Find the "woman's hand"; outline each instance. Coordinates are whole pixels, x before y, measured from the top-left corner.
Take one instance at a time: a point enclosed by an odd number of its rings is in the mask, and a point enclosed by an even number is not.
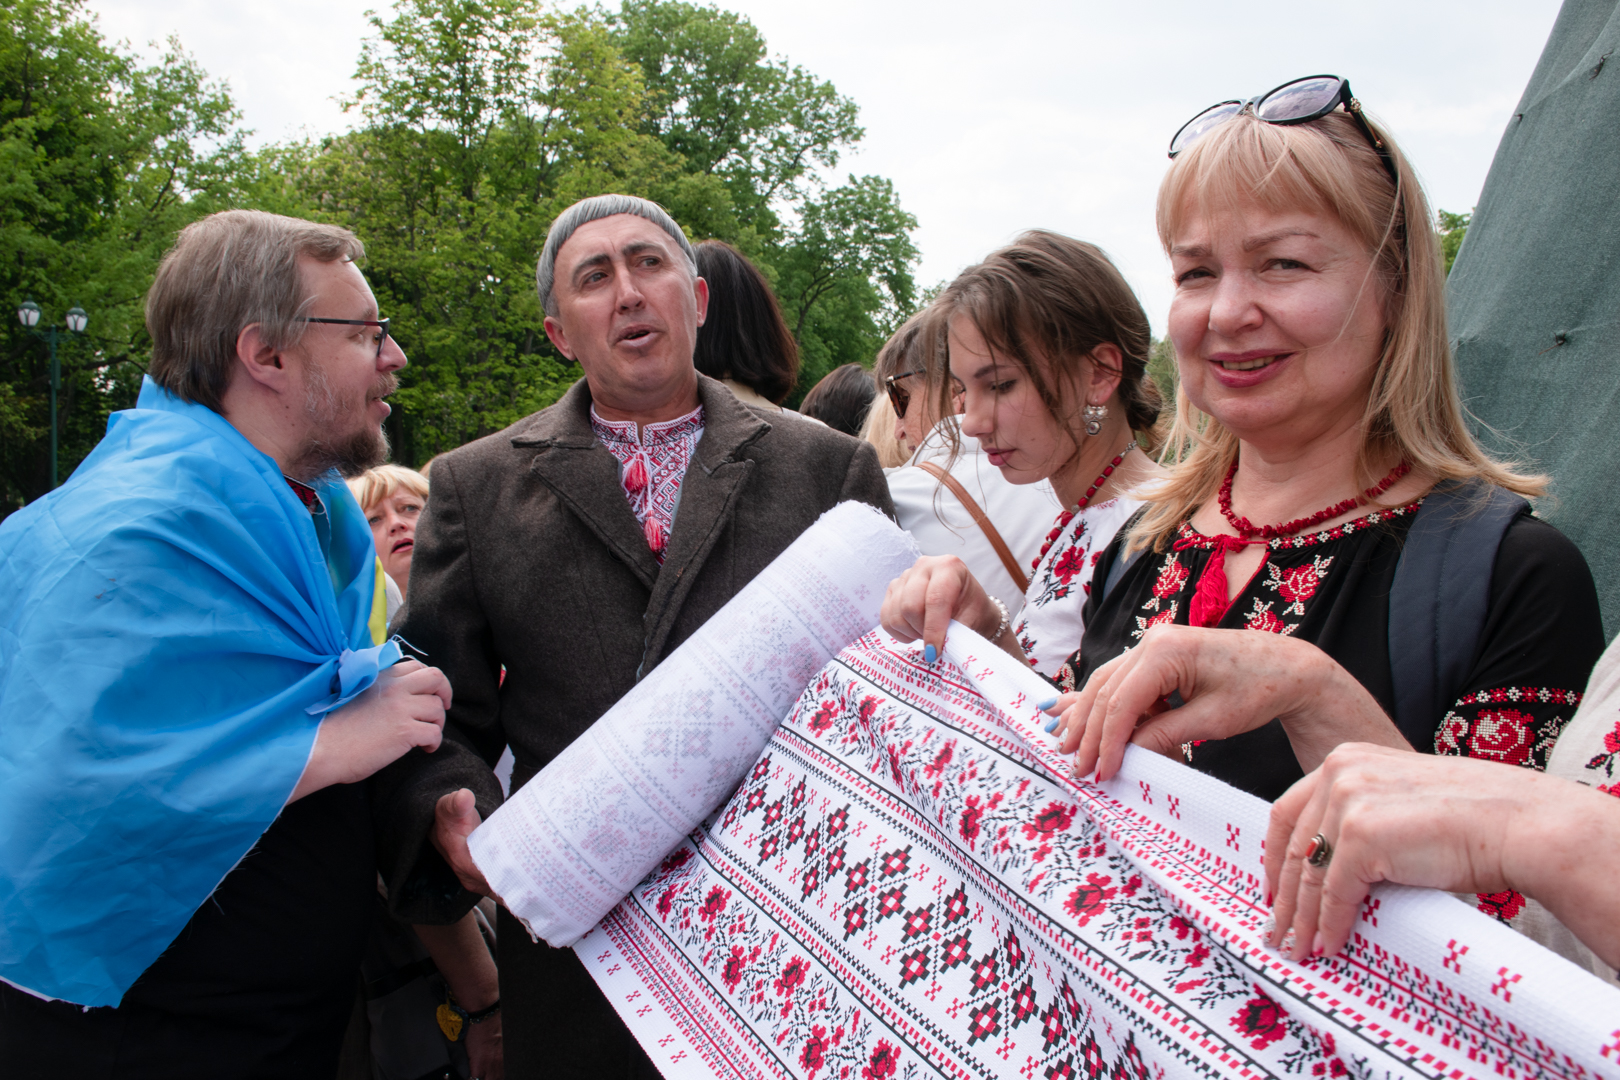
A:
[[[1303,770],[1310,771],[1340,742],[1355,740],[1408,748],[1404,739],[1373,698],[1352,676],[1314,645],[1280,635],[1244,630],[1221,630],[1166,625],[1149,628],[1138,645],[1097,669],[1079,693],[1063,695],[1049,711],[1060,716],[1062,753],[1076,752],[1075,775],[1109,779],[1118,772],[1127,743],[1134,743],[1168,756],[1179,756],[1180,745],[1197,740],[1229,738],[1281,718]],[[1185,704],[1171,709],[1169,698],[1178,692]]]
[[[1515,890],[1534,896],[1610,965],[1620,964],[1620,900],[1612,886],[1615,867],[1620,864],[1620,801],[1587,787],[1521,767],[1472,759],[1411,754],[1362,743],[1335,748],[1319,768],[1298,782],[1274,804],[1265,850],[1267,889],[1275,895],[1273,945],[1288,944],[1292,958],[1335,954],[1348,940],[1372,883],[1386,881],[1473,894]],[[1305,862],[1314,837],[1321,834],[1332,852],[1324,868]]]
[[[1009,629],[999,636],[1011,642],[1011,648],[1003,641],[997,639],[1003,614],[959,557],[952,556],[925,556],[889,584],[880,614],[881,626],[897,640],[905,643],[920,639],[925,643],[925,661],[932,664],[943,649],[947,626],[953,618],[1016,655],[1023,656]]]

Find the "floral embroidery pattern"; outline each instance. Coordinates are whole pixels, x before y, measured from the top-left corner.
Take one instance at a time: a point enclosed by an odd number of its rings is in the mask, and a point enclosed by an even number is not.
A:
[[[1260,587],[1271,590],[1283,604],[1280,610],[1273,609],[1275,602],[1254,598],[1244,618],[1244,628],[1280,634],[1293,634],[1302,623],[1308,603],[1317,596],[1335,557],[1311,554],[1311,562],[1289,566],[1280,565],[1277,557],[1339,539],[1405,517],[1421,506],[1421,500],[1406,506],[1378,511],[1319,532],[1271,539],[1267,544],[1267,560],[1258,579]],[[1149,626],[1175,619],[1173,613],[1167,618],[1156,618],[1169,604],[1172,611],[1180,604],[1188,590],[1196,587],[1189,567],[1181,562],[1180,553],[1172,550],[1164,556],[1149,597],[1142,602],[1129,636],[1133,642],[1139,640]],[[1177,530],[1177,543],[1188,549],[1214,550],[1216,538],[1202,534],[1184,522]]]
[[[1078,644],[1082,627],[1079,612],[1091,590],[1093,572],[1118,528],[1138,504],[1134,500],[1114,498],[1086,507],[1049,533],[1043,553],[1032,565],[1031,585],[1026,593],[1025,605],[1012,629],[1030,662],[1039,670],[1046,670],[1040,657],[1045,656],[1054,661],[1069,654]]]
[[[1284,635],[1292,634],[1298,627],[1299,623],[1287,624],[1271,611],[1275,601],[1263,601],[1255,596],[1252,609],[1245,618],[1245,629],[1256,630]]]
[[[1620,755],[1620,723],[1603,735],[1602,752],[1592,757],[1585,765],[1585,769],[1594,772],[1601,768],[1605,778],[1613,780],[1615,759]]]
[[[1314,596],[1333,561],[1332,557],[1313,556],[1311,563],[1280,569],[1275,563],[1267,562],[1268,579],[1262,585],[1279,593],[1282,599],[1288,602],[1282,613],[1303,616],[1305,612],[1305,602]]]
[[[598,416],[593,407],[590,417],[593,433],[621,464],[621,484],[654,555],[662,563],[679,498],[680,485],[704,431],[702,406],[690,413],[671,421],[639,426],[633,421],[608,421]]]
[[[963,675],[945,660],[924,670],[867,640],[819,674],[712,826],[666,860],[626,903],[636,918],[603,924],[610,939],[633,924],[674,943],[675,959],[704,973],[678,985],[714,1003],[683,1001],[670,1015],[741,1018],[726,1038],[757,1039],[771,1076],[905,1078],[945,1074],[1145,1080],[1242,1069],[1251,1074],[1363,1080],[1393,1075],[1305,1021],[1313,1016],[1258,973],[1220,923],[1205,924],[1145,869],[1195,877],[1213,906],[1260,904],[1253,874],[1223,860],[1218,839],[1164,834],[1179,811],[1155,824],[1096,814],[1104,800],[1041,770],[962,684]],[[1374,1004],[1383,1018],[1411,1013],[1459,1057],[1502,1026],[1485,1000],[1435,999],[1435,972],[1358,934],[1346,960],[1322,961],[1316,973],[1334,985],[1354,985],[1358,1010]],[[1547,1073],[1553,1051],[1514,1042],[1508,1066],[1526,1075]],[[1132,851],[1124,841],[1133,830],[1166,845]],[[658,939],[642,937],[626,958],[658,950]],[[1143,803],[1175,798],[1140,784]],[[712,1039],[713,1053],[742,1052]],[[1416,1064],[1411,1075],[1445,1076]]]
[[[1446,714],[1435,737],[1436,754],[1475,757],[1544,770],[1554,744],[1582,699],[1578,691],[1539,687],[1502,687],[1468,693]]]

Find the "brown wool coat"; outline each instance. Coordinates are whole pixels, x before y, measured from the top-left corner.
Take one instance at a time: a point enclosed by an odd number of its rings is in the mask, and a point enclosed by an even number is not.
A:
[[[380,856],[395,909],[412,922],[445,922],[459,917],[473,902],[426,840],[438,796],[471,787],[486,818],[501,800],[490,766],[509,743],[515,757],[514,789],[532,777],[709,618],[825,511],[843,500],[861,500],[894,515],[873,447],[801,418],[741,405],[721,383],[698,376],[706,428],[686,475],[663,566],[652,556],[620,484],[618,462],[595,438],[589,423],[590,392],[582,379],[558,403],[499,432],[444,455],[434,462],[431,494],[418,526],[407,605],[396,618],[394,630],[450,678],[454,696],[442,748],[431,756],[417,750],[375,778]],[[534,946],[509,917],[500,940],[508,1075],[523,1075],[526,1044],[557,1046],[543,1031],[527,1040],[513,1000],[550,991],[513,985],[532,980],[606,1006],[572,955]],[[548,1053],[546,1067],[582,1074],[623,1058],[629,1036],[617,1023],[557,1012],[571,1003],[535,999],[529,1010],[552,1013],[559,1025],[606,1027],[599,1056],[583,1050],[571,1065]]]

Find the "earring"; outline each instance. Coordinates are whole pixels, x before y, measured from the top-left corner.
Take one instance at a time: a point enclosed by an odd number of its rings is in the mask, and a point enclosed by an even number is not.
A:
[[[1106,407],[1102,405],[1087,405],[1083,411],[1087,436],[1096,436],[1100,434],[1103,422],[1108,416]]]

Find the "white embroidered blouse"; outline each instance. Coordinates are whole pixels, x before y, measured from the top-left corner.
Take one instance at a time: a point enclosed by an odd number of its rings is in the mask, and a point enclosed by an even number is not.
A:
[[[1033,668],[1049,678],[1080,648],[1084,633],[1083,608],[1091,589],[1091,578],[1095,565],[1117,532],[1143,504],[1140,500],[1119,496],[1083,508],[1063,526],[1054,528],[1048,537],[1049,544],[1035,561],[1022,611],[1013,630]]]

